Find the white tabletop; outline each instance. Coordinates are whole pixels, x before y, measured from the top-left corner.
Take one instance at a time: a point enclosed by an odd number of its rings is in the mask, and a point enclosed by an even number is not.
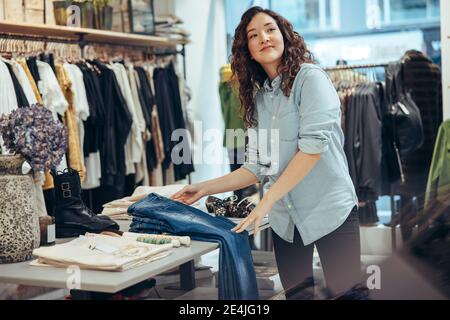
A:
[[[218,244],[207,242],[192,241],[190,247],[186,247],[174,248],[169,256],[142,266],[122,272],[116,272],[85,270],[80,270],[80,288],[69,288],[87,291],[114,293],[174,268],[199,257],[218,248]],[[0,282],[11,283],[34,286],[67,289],[67,281],[73,278],[73,273],[67,273],[65,268],[42,267],[30,266],[30,261],[20,263],[0,265]]]
[[[121,272],[96,271],[92,270],[80,270],[80,288],[68,288],[67,281],[74,278],[73,272],[67,273],[68,269],[63,268],[29,266],[30,261],[13,264],[0,264],[0,282],[35,286],[68,289],[74,289],[97,292],[114,293],[134,285],[145,280],[172,269],[197,258],[218,248],[218,243],[207,242],[192,241],[190,247],[186,247],[174,248],[169,256],[136,268]],[[129,229],[131,221],[116,221],[120,224],[120,229],[124,231]],[[265,223],[261,226],[261,230],[270,227],[266,220]],[[58,239],[57,243],[66,242],[72,239]],[[254,230],[248,229],[250,234]]]

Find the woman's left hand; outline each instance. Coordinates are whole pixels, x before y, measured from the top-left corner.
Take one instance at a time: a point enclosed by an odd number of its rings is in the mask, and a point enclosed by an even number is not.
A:
[[[250,225],[254,224],[254,235],[256,235],[259,230],[260,225],[262,220],[270,211],[273,205],[267,201],[263,198],[261,201],[249,215],[244,219],[235,227],[231,231],[238,233],[245,231]]]

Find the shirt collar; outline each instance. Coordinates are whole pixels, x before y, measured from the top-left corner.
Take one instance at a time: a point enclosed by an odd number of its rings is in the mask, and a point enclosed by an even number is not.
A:
[[[280,88],[281,82],[281,75],[278,75],[275,79],[270,82],[270,80],[268,77],[265,81],[263,87],[265,92],[271,92],[275,91]]]

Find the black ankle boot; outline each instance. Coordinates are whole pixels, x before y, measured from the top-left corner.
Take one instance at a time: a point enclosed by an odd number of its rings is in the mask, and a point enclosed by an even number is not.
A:
[[[119,230],[119,225],[107,217],[98,217],[83,203],[81,196],[81,184],[78,172],[72,169],[67,169],[62,172],[52,173],[54,179],[55,203],[54,210],[55,214],[56,234],[57,238],[77,237],[86,233],[86,232],[97,233],[104,231],[115,231]]]

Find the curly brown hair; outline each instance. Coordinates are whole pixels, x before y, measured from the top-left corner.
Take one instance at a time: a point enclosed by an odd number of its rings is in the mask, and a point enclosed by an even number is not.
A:
[[[233,74],[233,79],[237,80],[239,87],[239,96],[241,104],[241,111],[246,127],[256,126],[254,98],[257,91],[263,84],[267,77],[267,74],[259,63],[252,59],[248,48],[247,27],[253,17],[259,13],[264,13],[272,17],[276,22],[282,34],[285,46],[281,61],[278,67],[278,73],[282,75],[281,88],[285,96],[289,96],[295,78],[303,63],[313,63],[314,59],[312,53],[308,50],[304,40],[293,28],[292,24],[286,19],[273,11],[256,6],[249,9],[243,14],[240,22],[236,29],[232,47],[231,66]]]

